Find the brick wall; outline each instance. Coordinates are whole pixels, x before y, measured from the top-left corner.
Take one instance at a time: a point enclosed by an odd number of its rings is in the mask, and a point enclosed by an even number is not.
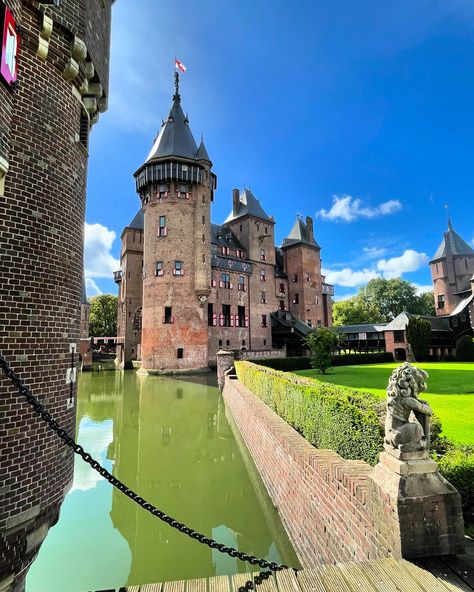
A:
[[[66,383],[66,370],[70,363],[69,344],[77,344],[79,336],[83,267],[82,261],[87,151],[79,140],[81,105],[77,99],[80,77],[73,83],[65,79],[62,73],[70,55],[74,30],[85,26],[83,4],[81,0],[69,0],[61,3],[61,9],[47,9],[54,22],[47,59],[41,59],[37,54],[42,7],[37,2],[6,2],[14,11],[21,29],[18,81],[18,89],[13,92],[0,85],[0,118],[7,141],[3,143],[4,156],[10,164],[0,205],[0,351],[58,422],[71,433],[75,433],[75,408],[68,407],[69,387]],[[21,590],[25,573],[49,528],[57,519],[61,502],[72,481],[73,456],[27,405],[2,375],[0,379],[0,577],[0,589],[6,578],[13,578],[9,590]],[[98,38],[109,26],[105,18],[103,25],[96,32]]]
[[[313,567],[321,563],[332,563],[351,560],[360,561],[390,555],[390,547],[383,536],[373,528],[367,505],[368,490],[367,476],[372,467],[362,461],[348,461],[343,459],[332,450],[317,450],[261,401],[236,380],[227,378],[223,394],[226,404],[245,442],[272,499],[303,567]]]

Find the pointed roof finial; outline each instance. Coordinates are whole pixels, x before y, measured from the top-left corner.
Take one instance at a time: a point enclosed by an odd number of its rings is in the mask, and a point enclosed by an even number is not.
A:
[[[173,97],[173,101],[176,102],[180,103],[181,97],[180,99],[179,88],[179,73],[177,72],[176,71],[174,75],[175,79],[175,83],[174,81],[175,89],[175,93]]]
[[[445,204],[444,208],[445,207],[447,214],[448,229],[449,231],[453,230],[452,224],[450,216],[449,204]]]

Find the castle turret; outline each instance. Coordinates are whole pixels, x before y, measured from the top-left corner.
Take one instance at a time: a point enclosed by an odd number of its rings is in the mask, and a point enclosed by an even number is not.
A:
[[[136,186],[141,199],[144,218],[143,293],[141,356],[143,372],[189,371],[207,368],[207,346],[208,336],[206,303],[211,290],[210,223],[210,207],[216,185],[216,177],[212,172],[212,165],[203,141],[198,148],[189,126],[189,120],[183,113],[179,88],[179,74],[175,73],[175,92],[171,109],[144,164],[135,172]]]
[[[332,287],[324,282],[321,273],[320,247],[314,237],[312,217],[306,217],[306,224],[298,217],[288,237],[284,239],[282,246],[285,270],[288,276],[289,296],[289,302],[290,312],[302,321],[313,326],[332,326],[332,305],[331,296],[333,292]]]
[[[437,316],[449,315],[455,310],[460,301],[471,289],[471,278],[474,272],[474,249],[454,231],[450,218],[448,220],[448,230],[444,234],[443,239],[430,264],[433,284],[436,312]]]

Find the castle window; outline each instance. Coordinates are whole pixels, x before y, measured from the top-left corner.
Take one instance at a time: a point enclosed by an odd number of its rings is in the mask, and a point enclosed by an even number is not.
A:
[[[468,264],[467,259],[463,260],[465,261],[465,268],[467,271],[468,267]]]
[[[394,336],[394,342],[397,343],[404,343],[405,340],[404,335],[404,331],[402,331],[398,330],[400,331],[395,331],[393,332]]]
[[[202,197],[202,203],[205,204],[206,203],[206,199],[204,195]]]
[[[230,346],[230,340],[226,340],[226,346]]]
[[[319,298],[317,294],[315,297],[315,304],[319,304]]]
[[[215,314],[214,315],[214,310],[213,303],[208,303],[208,326],[216,326],[217,324],[217,318]]]
[[[219,283],[219,287],[224,288],[228,288],[229,290],[232,286],[232,285],[230,281],[230,274],[222,272],[221,276],[221,280]]]
[[[322,325],[322,324],[321,320],[318,320],[317,323],[317,327],[321,327]],[[401,333],[403,334],[403,330]]]
[[[268,315],[264,314],[260,316],[262,317],[261,325],[263,328],[267,327],[267,316]]]
[[[268,228],[269,227],[265,226],[265,234],[268,234]]]
[[[238,313],[237,318],[238,326],[240,327],[244,327],[246,326],[245,319],[246,318],[245,311],[245,307],[243,306],[238,306]]]
[[[267,341],[265,338],[263,341],[263,345],[266,346],[267,342]]]
[[[260,252],[260,260],[265,261],[266,261],[266,254],[264,249],[261,249]]]
[[[219,347],[221,347],[223,343],[221,338],[220,340],[219,338],[218,343]]]
[[[266,293],[267,292],[263,291],[261,293],[261,303],[265,304],[266,302]]]
[[[437,300],[437,308],[439,309],[443,309],[445,306],[445,295],[443,294],[439,294]]]
[[[259,231],[260,229],[260,227],[258,223],[256,223],[256,230]]]
[[[165,307],[164,312],[163,323],[166,324],[170,324],[174,323],[174,319],[172,315],[172,307]]]
[[[279,293],[281,294],[285,294],[286,292],[285,288],[285,284],[284,283],[280,283],[279,286]]]
[[[246,256],[244,251],[237,249],[236,251],[236,255],[238,258],[245,259]]]
[[[164,274],[163,265],[163,261],[157,261],[155,264],[155,275],[157,276],[161,276]]]
[[[294,305],[295,304],[299,304],[299,293],[295,293],[292,301]]]
[[[243,226],[244,225],[240,224],[239,227],[240,232],[244,231],[243,230]]]
[[[297,282],[298,280],[298,274],[294,273],[296,274],[293,274],[293,282]]]
[[[202,216],[202,225],[206,225],[204,224],[206,223],[205,216]]]
[[[177,358],[180,359],[184,358],[184,349],[182,348],[177,348]]]
[[[186,199],[188,198],[189,190],[189,186],[186,184],[179,184],[177,190],[177,197],[181,199]]]
[[[166,216],[160,216],[159,219],[159,230],[158,235],[159,237],[163,237],[167,236]]]
[[[310,326],[312,326],[312,322],[311,319],[308,319],[307,322],[308,326],[312,327]]]
[[[226,327],[230,327],[231,325],[231,306],[229,305],[222,305],[221,324],[221,326]]]
[[[160,199],[167,198],[168,196],[168,189],[166,184],[160,184],[159,189],[159,197]]]
[[[221,249],[222,254],[225,255],[229,255],[230,253],[230,248],[226,246],[222,246]]]
[[[178,276],[183,276],[184,274],[183,266],[183,262],[179,260],[175,260],[174,264],[173,275]]]
[[[309,282],[310,282],[310,275],[308,274],[306,274],[306,281]]]
[[[239,276],[238,286],[238,290],[241,291],[246,291],[245,281],[245,277],[242,275]]]
[[[262,281],[266,281],[266,274],[264,269],[261,269],[260,274],[260,280]]]
[[[244,338],[241,342],[242,347],[246,346],[246,341]]]
[[[279,303],[279,310],[284,311],[286,310],[285,302],[284,300],[280,300]]]

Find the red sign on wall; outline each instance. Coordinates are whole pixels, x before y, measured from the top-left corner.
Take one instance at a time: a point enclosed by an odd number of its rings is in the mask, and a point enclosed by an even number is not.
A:
[[[16,82],[18,67],[17,61],[19,49],[19,38],[16,27],[16,22],[11,12],[8,7],[0,5],[1,46],[0,63],[0,76],[7,85],[11,87]]]

